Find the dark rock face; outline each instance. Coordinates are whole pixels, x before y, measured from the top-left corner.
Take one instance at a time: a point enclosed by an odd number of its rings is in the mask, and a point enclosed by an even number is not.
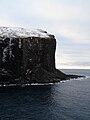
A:
[[[5,81],[3,80],[7,81],[11,79],[13,79],[20,76],[20,69],[21,63],[22,51],[19,45],[19,39],[17,38],[18,39],[14,38],[4,38],[6,39],[1,39],[0,42],[1,40],[0,45],[0,81]]]
[[[75,76],[67,75],[63,73],[55,68],[55,57],[56,41],[55,37],[53,35],[49,35],[49,37],[34,37],[34,36],[22,38],[23,37],[1,37],[0,40],[0,83],[3,84],[12,84],[10,83],[17,84],[35,83],[58,82],[59,81],[63,79],[65,79],[64,80],[71,77],[72,78],[78,77],[79,76]]]
[[[35,38],[31,37],[33,38],[27,38],[21,42],[24,42],[21,44],[23,44],[22,48],[23,52],[22,59],[23,65],[23,69],[24,73],[28,73],[28,72],[33,70],[36,66],[39,67],[37,66],[41,67],[46,70],[50,72],[54,70],[55,68],[55,51],[56,43],[55,39],[52,39],[48,38],[50,39],[40,38]]]
[[[13,82],[11,83],[20,82],[24,83],[41,82],[54,82],[54,79],[57,78],[61,79],[61,78],[65,79],[65,74],[61,72],[56,72],[55,63],[55,57],[56,41],[53,35],[52,37],[46,38],[35,37],[23,38],[5,38],[0,40],[0,82],[4,82],[2,81],[9,82]]]

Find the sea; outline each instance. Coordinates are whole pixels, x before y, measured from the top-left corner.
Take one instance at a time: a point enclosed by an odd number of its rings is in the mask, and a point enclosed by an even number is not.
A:
[[[63,69],[61,70],[65,73],[71,74],[82,75],[86,76],[85,78],[71,79],[72,80],[63,81],[58,83],[50,84],[33,84],[29,86],[15,87],[17,86],[10,86],[0,87],[0,120],[90,120],[90,70],[68,69]]]

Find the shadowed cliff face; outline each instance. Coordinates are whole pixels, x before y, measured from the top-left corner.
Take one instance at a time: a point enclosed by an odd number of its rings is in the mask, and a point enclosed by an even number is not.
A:
[[[20,42],[22,41],[18,38],[3,38],[5,39],[1,39],[0,42],[0,67],[2,74],[1,76],[3,80],[4,78],[7,79],[9,78],[7,77],[15,78],[19,76],[20,76],[21,69],[20,71],[22,56],[22,50],[20,45],[22,44]]]
[[[51,73],[55,71],[55,57],[56,41],[54,37],[47,38],[33,37],[30,37],[26,38],[4,38],[0,40],[0,68],[1,74],[0,76],[3,81],[7,81],[8,78],[10,80],[18,78],[22,78],[26,79],[30,81],[37,81],[37,83],[41,78],[43,82],[43,79],[42,74],[47,74],[44,77],[44,79],[47,79],[48,77],[48,75],[51,79],[50,73]]]
[[[22,60],[23,64],[22,62],[24,69],[23,67],[24,72],[28,72],[28,70],[32,71],[33,68],[37,66],[39,66],[46,70],[50,72],[54,70],[55,68],[55,54],[56,40],[54,39],[37,38],[31,37],[33,38],[27,38],[22,41],[23,46],[22,44],[23,55],[21,56],[23,56]]]

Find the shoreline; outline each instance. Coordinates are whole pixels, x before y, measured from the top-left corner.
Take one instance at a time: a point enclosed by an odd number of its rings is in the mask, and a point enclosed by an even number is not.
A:
[[[79,80],[88,79],[90,77],[88,76],[81,76],[83,77],[72,78],[63,80],[57,79],[56,83],[55,81],[53,82],[46,82],[48,83],[44,82],[40,83],[41,82],[33,83],[19,83],[21,84],[15,83],[0,83],[0,88],[9,87],[21,87],[34,86],[39,86],[43,85],[41,86],[46,85],[50,85],[63,83],[68,81],[75,80]]]

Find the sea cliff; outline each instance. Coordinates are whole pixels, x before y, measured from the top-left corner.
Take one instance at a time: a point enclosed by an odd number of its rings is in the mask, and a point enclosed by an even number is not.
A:
[[[19,85],[24,84],[38,83],[42,83],[59,82],[59,81],[68,79],[73,78],[81,77],[82,76],[72,75],[67,75],[64,73],[56,69],[55,64],[55,59],[56,41],[55,36],[48,33],[47,32],[40,29],[36,29],[32,30],[28,29],[27,30],[23,28],[16,28],[4,27],[0,27],[0,84],[15,84]]]

